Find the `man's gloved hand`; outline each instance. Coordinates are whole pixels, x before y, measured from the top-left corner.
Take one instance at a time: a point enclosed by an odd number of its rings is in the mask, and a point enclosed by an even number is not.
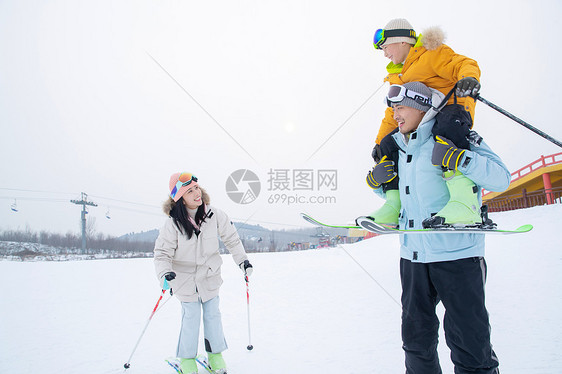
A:
[[[460,97],[472,96],[476,96],[480,90],[481,86],[477,79],[472,77],[465,77],[457,82],[456,95]]]
[[[453,142],[446,138],[437,135],[435,138],[435,143],[434,148],[432,154],[432,164],[435,166],[440,166],[446,168],[450,170],[457,170],[459,164],[466,149],[458,149]]]
[[[376,189],[380,187],[382,183],[387,183],[394,179],[397,175],[397,174],[394,168],[394,163],[392,160],[388,160],[386,155],[380,161],[368,174],[366,180],[366,181],[370,188]]]
[[[167,281],[171,281],[171,280],[175,279],[176,275],[176,273],[174,272],[167,272],[169,273],[165,273],[164,276]]]
[[[239,266],[246,276],[251,276],[251,275],[253,271],[253,267],[249,261],[250,260],[244,260],[244,262],[240,263]]]

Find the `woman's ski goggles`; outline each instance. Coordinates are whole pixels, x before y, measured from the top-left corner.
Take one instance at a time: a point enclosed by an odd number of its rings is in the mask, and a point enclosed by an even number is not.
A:
[[[190,173],[183,173],[179,175],[178,180],[175,186],[172,190],[170,194],[170,197],[175,198],[175,197],[178,192],[182,187],[187,186],[193,182],[197,182],[198,179],[192,174]]]
[[[424,106],[431,107],[432,103],[431,98],[421,94],[414,91],[409,90],[403,86],[394,84],[390,86],[388,93],[386,97],[388,107],[391,107],[393,103],[396,104],[402,102],[405,98],[409,98]]]
[[[412,29],[398,29],[392,30],[378,29],[375,33],[373,42],[375,49],[382,49],[382,45],[385,43],[387,38],[394,37],[409,37],[416,38],[416,32]]]

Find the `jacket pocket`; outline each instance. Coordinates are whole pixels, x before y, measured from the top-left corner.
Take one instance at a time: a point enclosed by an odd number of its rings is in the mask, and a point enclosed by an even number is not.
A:
[[[173,292],[178,295],[185,296],[191,296],[196,295],[197,291],[194,274],[187,274],[179,272],[177,278],[173,281],[175,284],[175,288],[173,284],[172,286]]]
[[[191,239],[187,239],[186,235],[181,235],[178,241],[178,248],[175,253],[174,260],[184,262],[196,263],[197,241],[195,234],[194,234]]]
[[[207,258],[215,253],[218,253],[219,245],[217,233],[216,231],[212,231],[207,230],[207,231],[202,232],[201,237],[202,252]]]
[[[208,266],[205,283],[207,289],[211,291],[215,290],[221,286],[223,282],[221,275],[221,271],[222,259],[219,255],[217,255],[210,258],[207,264]]]
[[[213,291],[217,289],[222,285],[223,281],[220,272],[218,274],[214,274],[208,277],[206,282],[206,286],[209,291]]]

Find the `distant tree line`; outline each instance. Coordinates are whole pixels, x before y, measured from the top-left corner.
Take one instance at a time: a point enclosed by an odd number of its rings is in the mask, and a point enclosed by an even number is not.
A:
[[[318,244],[320,239],[328,236],[345,235],[346,230],[336,229],[315,228],[284,230],[269,230],[258,225],[236,224],[242,242],[247,252],[269,252],[299,250]],[[99,250],[121,252],[149,253],[153,251],[156,238],[158,234],[158,230],[140,233],[131,233],[118,238],[89,230],[87,231],[86,254],[99,253]],[[71,249],[73,253],[81,253],[81,235],[69,232],[65,234],[53,233],[45,231],[35,232],[28,228],[24,230],[0,230],[0,242],[35,243],[56,248]],[[227,253],[226,249],[221,241],[221,253]]]
[[[43,231],[38,233],[30,230],[20,231],[22,230],[0,230],[0,241],[36,243],[53,247],[68,248],[81,248],[81,236],[73,233],[60,234]],[[87,237],[86,244],[87,249],[129,252],[152,252],[154,248],[154,242],[133,240],[109,236],[102,233],[97,234]]]

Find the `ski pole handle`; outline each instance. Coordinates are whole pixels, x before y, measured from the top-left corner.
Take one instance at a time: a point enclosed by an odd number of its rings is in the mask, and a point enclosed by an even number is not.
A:
[[[544,138],[557,145],[562,148],[562,143],[551,136],[533,126],[510,113],[498,106],[485,99],[478,94],[474,99],[480,101],[511,119],[520,124]]]

